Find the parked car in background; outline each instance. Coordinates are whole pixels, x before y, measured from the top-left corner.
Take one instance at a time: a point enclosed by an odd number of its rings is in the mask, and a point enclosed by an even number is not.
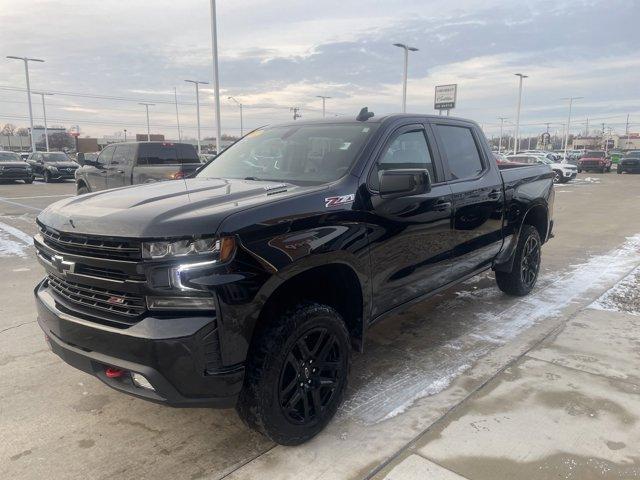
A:
[[[352,349],[363,350],[367,330],[373,323],[479,273],[493,268],[498,287],[508,295],[523,296],[531,292],[538,278],[543,244],[552,237],[554,189],[551,170],[543,164],[498,166],[477,123],[452,117],[400,114],[372,120],[366,112],[353,119],[293,123],[264,127],[242,138],[191,178],[95,193],[53,203],[37,216],[39,231],[34,240],[38,258],[47,272],[35,289],[38,322],[55,354],[115,389],[145,399],[174,406],[235,407],[246,423],[282,445],[298,445],[319,433],[335,414],[346,391]],[[58,374],[50,382],[63,381]]]
[[[633,150],[625,153],[620,160],[617,169],[617,174],[622,174],[623,172],[630,173],[640,173],[640,150]]]
[[[30,153],[28,152],[22,152],[24,153],[20,153],[19,155],[21,159],[26,161],[30,155]]]
[[[34,176],[43,178],[44,181],[48,183],[54,181],[73,179],[76,170],[79,166],[76,162],[72,161],[66,153],[62,152],[34,152],[28,157],[27,161],[31,166],[33,170]]]
[[[21,180],[28,184],[33,183],[34,179],[32,167],[17,154],[10,151],[0,151],[0,181],[4,180],[8,180],[12,181],[17,180]]]
[[[554,183],[566,183],[573,179],[577,176],[577,167],[568,163],[560,163],[553,160],[549,159],[547,155],[531,154],[508,155],[507,158],[510,162],[526,164],[541,164],[548,165],[554,173]]]
[[[194,145],[183,143],[155,142],[132,142],[112,144],[102,150],[95,160],[87,159],[82,160],[83,165],[75,173],[77,193],[81,194],[119,187],[160,181],[181,179],[195,172],[201,163]]]
[[[593,171],[601,173],[610,172],[612,163],[610,158],[605,151],[587,151],[578,161],[577,169],[579,173],[583,171]]]

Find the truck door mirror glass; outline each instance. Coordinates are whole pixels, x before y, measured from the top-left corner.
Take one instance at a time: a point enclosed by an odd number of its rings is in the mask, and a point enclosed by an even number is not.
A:
[[[390,170],[382,172],[379,189],[380,195],[384,198],[388,199],[421,194],[431,191],[431,181],[428,171],[424,169],[399,169],[397,170]]]

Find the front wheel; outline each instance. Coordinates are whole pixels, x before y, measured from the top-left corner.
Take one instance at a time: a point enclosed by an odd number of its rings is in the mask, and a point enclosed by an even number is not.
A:
[[[541,257],[541,241],[539,233],[537,229],[530,225],[523,225],[516,248],[514,262],[511,272],[506,272],[496,271],[495,274],[498,287],[506,294],[514,296],[524,296],[530,293],[535,286],[539,273]]]
[[[344,394],[347,383],[350,349],[349,335],[343,319],[332,307],[316,303],[297,305],[279,318],[274,318],[256,337],[249,354],[244,386],[236,408],[242,419],[252,428],[259,431],[277,443],[285,445],[298,445],[312,438],[322,430],[335,414]]]
[[[25,185],[26,184],[32,184],[34,182],[34,178],[32,177],[30,177],[24,180]]]
[[[562,173],[559,171],[554,171],[554,175],[553,180],[554,183],[558,183],[562,181]]]
[[[82,195],[88,193],[89,193],[89,189],[84,185],[81,185],[77,187],[77,195]]]
[[[617,169],[617,174],[622,174],[623,172],[623,171],[620,167],[619,165]]]
[[[582,169],[578,168],[577,171],[577,173],[582,173]]]
[[[50,183],[52,180],[50,175],[49,172],[45,172],[44,175],[44,182],[46,183]]]

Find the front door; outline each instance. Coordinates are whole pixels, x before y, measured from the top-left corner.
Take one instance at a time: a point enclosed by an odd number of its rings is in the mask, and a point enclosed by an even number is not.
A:
[[[495,162],[489,159],[490,154],[482,148],[482,134],[474,125],[461,122],[435,122],[434,129],[453,196],[454,217],[453,222],[455,244],[452,265],[454,279],[490,266],[502,246],[503,238],[502,229],[504,210],[504,195],[502,177]]]
[[[107,166],[107,187],[110,189],[120,187],[127,185],[126,178],[131,175],[132,153],[133,145],[125,144],[117,145],[111,160]]]
[[[91,191],[99,191],[107,189],[107,165],[111,160],[115,147],[113,146],[106,146],[100,153],[96,161],[96,165],[88,169],[86,175],[89,182]]]
[[[451,189],[444,181],[442,169],[431,147],[433,141],[423,124],[403,126],[388,139],[369,176],[369,187],[371,191],[371,219],[370,252],[373,286],[373,318],[393,308],[445,285],[450,279],[450,261],[453,244],[451,239],[452,199]],[[431,178],[431,192],[388,199],[382,198],[377,190],[382,172],[397,169],[425,169]]]

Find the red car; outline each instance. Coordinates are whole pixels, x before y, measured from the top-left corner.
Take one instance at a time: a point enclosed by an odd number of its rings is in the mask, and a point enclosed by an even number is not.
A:
[[[585,171],[596,171],[602,173],[609,172],[611,171],[612,161],[605,151],[590,151],[578,160],[578,173]]]

